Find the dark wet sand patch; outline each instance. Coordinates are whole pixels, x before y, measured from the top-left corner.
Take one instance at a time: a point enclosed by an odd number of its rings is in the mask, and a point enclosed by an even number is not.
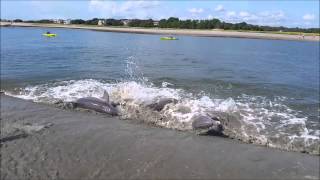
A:
[[[57,109],[58,108],[1,95],[1,128],[6,127],[2,124],[18,123],[25,124],[53,124],[49,127],[40,131],[31,131],[27,137],[12,139],[8,141],[2,141],[1,154],[1,179],[196,179],[319,179],[319,156],[277,150],[249,144],[244,144],[230,139],[210,136],[198,136],[191,133],[153,127],[121,120],[116,117],[111,117],[98,114]]]

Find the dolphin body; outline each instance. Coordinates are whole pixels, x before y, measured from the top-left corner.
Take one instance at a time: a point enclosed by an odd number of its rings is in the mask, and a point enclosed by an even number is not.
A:
[[[192,121],[192,126],[194,130],[209,129],[207,130],[213,131],[217,133],[222,133],[223,129],[223,127],[220,123],[218,118],[216,117],[212,117],[201,115],[197,116],[192,117],[193,123]]]
[[[200,130],[200,131],[204,130],[205,131],[210,131],[211,133],[218,134],[222,134],[222,132],[224,129],[220,122],[220,120],[219,118],[215,116],[205,115],[196,115],[192,117],[192,128],[197,131]],[[177,99],[171,98],[163,98],[154,103],[147,105],[147,107],[155,111],[157,111],[159,112],[163,110],[166,105],[171,103],[175,104],[179,101]]]
[[[174,104],[178,102],[179,101],[173,98],[163,98],[154,103],[148,105],[146,106],[153,110],[160,112],[166,105],[172,103]]]
[[[93,110],[97,112],[109,114],[113,116],[118,115],[119,113],[116,107],[118,105],[114,103],[110,103],[108,94],[105,90],[102,99],[97,98],[93,97],[89,97],[81,98],[73,102],[74,107],[80,107],[80,108]]]

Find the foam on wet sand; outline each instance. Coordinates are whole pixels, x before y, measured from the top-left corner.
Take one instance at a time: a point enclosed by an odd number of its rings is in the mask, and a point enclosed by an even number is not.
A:
[[[216,137],[198,136],[192,133],[154,127],[132,121],[124,121],[114,117],[91,113],[57,109],[51,106],[33,103],[28,101],[1,95],[1,130],[11,124],[16,124],[32,126],[40,126],[51,125],[38,131],[29,131],[25,137],[12,139],[2,142],[1,153],[1,179],[111,179],[186,179],[197,178],[246,179],[250,178],[259,179],[263,178],[274,179],[319,179],[319,156],[290,152],[283,152],[279,150],[241,143],[227,138]]]
[[[319,138],[313,129],[308,129],[306,126],[307,117],[301,116],[298,112],[291,109],[283,103],[284,97],[277,97],[274,99],[267,99],[267,97],[243,95],[239,97],[223,99],[204,94],[197,95],[184,91],[186,90],[167,87],[164,82],[163,87],[156,87],[152,83],[131,81],[112,83],[91,79],[78,80],[62,81],[17,89],[18,94],[10,91],[5,93],[9,95],[38,102],[49,104],[58,104],[64,108],[64,103],[73,101],[83,97],[101,97],[104,91],[108,91],[112,101],[119,103],[118,109],[120,113],[121,119],[139,121],[158,126],[177,130],[188,131],[192,131],[192,123],[197,116],[203,116],[218,117],[224,128],[224,135],[246,142],[293,151],[307,152],[313,154],[319,154]],[[174,100],[157,110],[151,107],[160,100],[164,100],[168,98]]]

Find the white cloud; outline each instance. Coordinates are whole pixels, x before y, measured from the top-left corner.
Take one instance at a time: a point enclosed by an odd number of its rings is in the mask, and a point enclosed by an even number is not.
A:
[[[245,22],[253,24],[266,25],[278,25],[285,21],[286,17],[283,11],[266,11],[258,13],[253,13],[246,11],[240,11],[238,12],[230,10],[226,10],[222,5],[218,5],[214,10],[220,13],[215,17],[224,21],[234,23]]]
[[[283,11],[265,11],[263,12],[262,12],[258,14],[261,18],[265,18],[270,19],[276,21],[280,21],[285,19],[285,15]]]
[[[217,8],[213,9],[218,12],[221,12],[225,10],[223,5],[219,5],[215,7]]]
[[[145,1],[139,0],[141,1],[130,1],[124,2],[122,6],[123,10],[128,11],[134,10],[137,9],[144,9],[153,8],[159,5],[159,2],[157,1]]]
[[[187,10],[189,11],[187,12],[191,13],[192,19],[200,19],[201,18],[200,15],[205,11],[201,8],[192,8]]]
[[[252,24],[261,25],[271,25],[269,26],[276,25],[281,25],[287,20],[285,14],[281,11],[266,11],[258,13],[254,13],[246,11],[242,11],[238,12],[234,11],[225,11],[225,12],[216,16],[217,18],[227,22],[236,23],[244,22]]]
[[[213,19],[215,17],[213,15],[209,14],[207,17],[207,19]]]
[[[283,25],[287,19],[285,13],[282,11],[266,11],[264,12],[256,14],[257,18],[255,22],[259,25],[263,25],[276,26]]]
[[[239,20],[241,21],[250,22],[248,23],[253,23],[260,18],[256,15],[245,11],[240,11],[238,15],[239,15]]]
[[[201,8],[192,8],[188,10],[190,13],[195,14],[199,14],[203,12],[203,9]]]
[[[313,14],[305,14],[302,18],[304,19],[302,20],[311,21],[315,19],[315,15]]]
[[[247,17],[251,15],[249,13],[245,11],[241,11],[239,14],[240,17]]]
[[[236,12],[234,11],[228,11],[226,14],[227,17],[235,17],[236,16]]]
[[[160,3],[157,1],[141,1],[143,0],[135,1],[111,1],[95,0],[91,0],[89,6],[89,10],[93,12],[99,12],[101,16],[108,17],[112,17],[133,18],[148,18],[152,15],[154,15],[152,11],[154,8],[158,7]]]

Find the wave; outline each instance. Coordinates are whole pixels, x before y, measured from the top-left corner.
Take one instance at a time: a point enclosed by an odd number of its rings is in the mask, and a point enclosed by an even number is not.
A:
[[[296,111],[284,105],[285,97],[277,97],[270,99],[260,96],[252,96],[244,94],[238,97],[232,98],[222,99],[208,95],[204,93],[197,94],[193,94],[181,89],[170,88],[172,84],[165,82],[159,87],[145,81],[128,81],[112,83],[105,82],[101,80],[87,79],[77,80],[63,81],[27,87],[16,90],[16,92],[6,92],[6,94],[20,98],[32,100],[38,102],[53,104],[57,102],[72,102],[79,98],[90,96],[100,98],[105,90],[109,92],[111,100],[119,103],[120,117],[123,119],[132,119],[154,124],[158,126],[185,131],[192,131],[192,117],[196,115],[204,115],[217,116],[221,119],[221,123],[224,127],[224,134],[229,137],[238,139],[243,141],[287,150],[309,152],[307,153],[319,154],[319,131],[309,129],[305,126],[308,118],[302,116]],[[169,103],[160,111],[154,111],[147,106],[163,98],[172,98],[178,100],[178,103]]]

